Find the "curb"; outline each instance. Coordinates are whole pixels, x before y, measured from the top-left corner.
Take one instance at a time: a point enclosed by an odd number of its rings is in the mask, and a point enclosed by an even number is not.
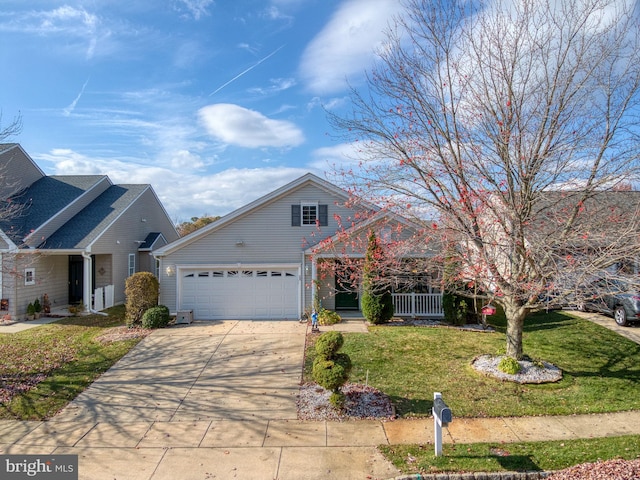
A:
[[[545,479],[554,472],[474,472],[476,473],[448,473],[426,474],[420,474],[402,475],[388,480],[536,480]]]

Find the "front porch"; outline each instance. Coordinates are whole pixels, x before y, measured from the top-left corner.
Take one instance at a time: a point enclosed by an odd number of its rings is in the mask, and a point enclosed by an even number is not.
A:
[[[444,313],[442,305],[442,294],[403,293],[393,293],[392,296],[394,307],[394,316],[401,317],[440,319],[444,318]],[[344,310],[336,308],[341,317],[350,319],[363,318],[362,313],[359,309],[350,309]]]
[[[431,318],[444,318],[444,313],[442,305],[442,294],[408,293],[392,293],[394,309],[394,316],[416,318],[420,317]]]

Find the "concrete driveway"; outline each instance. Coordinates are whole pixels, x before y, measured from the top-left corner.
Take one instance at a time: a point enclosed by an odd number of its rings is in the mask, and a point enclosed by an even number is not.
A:
[[[142,421],[186,421],[220,419],[262,419],[279,420],[296,419],[296,396],[301,378],[306,326],[292,321],[221,321],[217,322],[201,322],[157,331],[143,341],[57,415],[55,421],[85,421],[115,423]]]

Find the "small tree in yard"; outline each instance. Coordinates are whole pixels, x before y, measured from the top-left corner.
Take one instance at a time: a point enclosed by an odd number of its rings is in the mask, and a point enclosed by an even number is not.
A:
[[[371,232],[368,238],[368,244],[363,267],[363,283],[362,306],[362,313],[367,320],[374,324],[384,323],[388,321],[393,317],[394,311],[393,303],[389,285],[380,280],[384,274],[381,269],[384,268],[384,252],[380,243],[374,232]]]
[[[313,364],[312,374],[315,381],[325,389],[332,391],[330,399],[331,404],[338,408],[342,406],[344,402],[344,394],[341,393],[341,387],[346,383],[352,366],[350,358],[347,354],[337,352],[342,347],[344,340],[340,332],[333,331],[322,334],[318,339],[315,347],[316,353],[316,357]]]
[[[125,319],[127,326],[132,327],[141,325],[143,316],[147,310],[158,305],[159,291],[159,283],[156,277],[150,272],[137,272],[127,278],[125,283],[126,309],[126,315]]]
[[[506,355],[518,359],[523,355],[523,325],[528,313],[545,307],[548,299],[579,294],[575,285],[610,266],[640,256],[640,193],[626,191],[629,183],[639,182],[640,28],[634,2],[610,0],[565,0],[558,3],[534,0],[407,0],[405,13],[395,20],[379,53],[379,61],[367,79],[368,90],[352,90],[352,113],[331,113],[331,122],[350,141],[358,141],[360,165],[344,173],[345,183],[359,198],[409,217],[427,227],[433,225],[432,230],[456,267],[443,289],[449,291],[460,285],[501,305],[507,318]],[[637,289],[638,275],[627,277]]]

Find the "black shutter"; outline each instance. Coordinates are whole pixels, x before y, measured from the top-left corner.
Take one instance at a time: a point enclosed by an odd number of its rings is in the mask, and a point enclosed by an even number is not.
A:
[[[291,205],[291,226],[301,226],[301,207],[298,203],[298,205]]]
[[[318,214],[319,225],[322,226],[327,226],[328,224],[328,205],[324,204],[325,205],[319,205]]]

